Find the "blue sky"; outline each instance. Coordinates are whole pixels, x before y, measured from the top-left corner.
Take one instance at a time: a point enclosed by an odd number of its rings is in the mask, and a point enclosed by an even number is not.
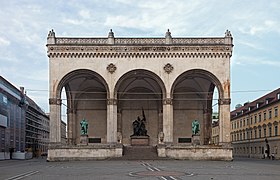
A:
[[[280,1],[276,0],[201,0],[113,0],[101,1],[93,0],[89,1],[81,0],[8,0],[0,0],[0,75],[17,87],[24,86],[28,95],[48,113],[48,59],[46,53],[46,38],[49,30],[54,29],[57,36],[92,37],[106,37],[111,28],[114,32],[116,37],[164,37],[166,31],[169,27],[173,37],[193,37],[224,36],[224,32],[229,29],[234,37],[234,48],[231,60],[231,94],[232,102],[231,109],[233,110],[236,104],[251,101],[279,87],[280,67]]]

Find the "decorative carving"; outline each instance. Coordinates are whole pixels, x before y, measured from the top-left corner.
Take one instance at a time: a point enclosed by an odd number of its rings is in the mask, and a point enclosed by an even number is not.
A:
[[[172,103],[173,103],[171,98],[167,98],[163,100],[163,104],[166,105],[172,105]]]
[[[172,65],[169,63],[165,65],[163,69],[164,69],[166,73],[170,74],[173,70],[174,69]]]
[[[111,99],[107,99],[107,105],[116,105],[117,104],[117,100],[112,98]]]
[[[228,99],[219,99],[218,102],[219,105],[230,105],[231,103],[231,99],[230,98]]]
[[[49,98],[49,104],[52,105],[61,105],[62,101],[61,99],[55,98]]]
[[[116,67],[113,63],[110,63],[107,67],[108,73],[109,71],[112,75],[116,70],[117,68]]]

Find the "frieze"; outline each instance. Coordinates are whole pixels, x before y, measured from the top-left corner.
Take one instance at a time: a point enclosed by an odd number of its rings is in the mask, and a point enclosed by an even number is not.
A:
[[[120,52],[107,52],[109,53],[101,52],[48,52],[48,57],[55,58],[228,58],[232,56],[231,52],[215,53],[209,53],[193,52],[189,53],[185,52],[178,53],[174,52],[166,53],[154,52],[144,53]]]
[[[49,98],[49,105],[61,105],[62,101],[61,99],[55,98]]]

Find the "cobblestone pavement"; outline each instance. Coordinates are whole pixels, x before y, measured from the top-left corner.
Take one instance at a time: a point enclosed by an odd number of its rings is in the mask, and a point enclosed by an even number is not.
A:
[[[127,161],[115,160],[93,161],[82,161],[60,162],[48,162],[44,159],[34,159],[30,160],[10,160],[0,161],[0,180],[17,180],[21,179],[28,180],[80,180],[102,179],[125,180],[142,179],[140,180],[151,179],[174,180],[213,180],[251,180],[276,180],[280,179],[280,161],[276,160],[244,159],[237,159],[231,162],[217,161],[194,161],[172,160],[149,160]]]

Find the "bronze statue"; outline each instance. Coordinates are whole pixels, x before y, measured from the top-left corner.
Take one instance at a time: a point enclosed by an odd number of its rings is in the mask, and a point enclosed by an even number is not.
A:
[[[193,135],[197,135],[199,133],[200,129],[200,125],[198,121],[199,120],[194,120],[192,123],[192,133]]]
[[[147,136],[147,131],[145,127],[146,118],[144,112],[143,107],[142,109],[142,114],[143,118],[142,119],[138,116],[136,120],[132,123],[133,127],[133,135],[130,136]]]
[[[81,127],[81,135],[86,135],[88,132],[88,123],[86,119],[84,117],[80,123]]]

